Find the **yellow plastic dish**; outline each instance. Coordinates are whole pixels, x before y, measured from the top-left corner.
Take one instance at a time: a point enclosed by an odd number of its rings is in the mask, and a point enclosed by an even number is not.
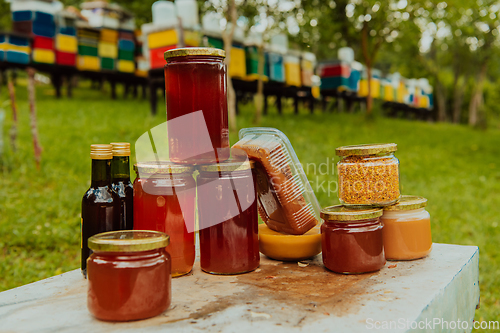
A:
[[[313,257],[321,252],[321,234],[320,225],[318,225],[302,235],[293,235],[283,234],[270,229],[264,224],[259,224],[259,244],[260,252],[272,259],[286,261],[298,261],[307,259]]]

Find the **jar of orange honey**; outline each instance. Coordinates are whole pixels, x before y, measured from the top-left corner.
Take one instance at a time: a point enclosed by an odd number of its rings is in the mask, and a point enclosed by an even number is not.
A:
[[[432,246],[430,215],[425,209],[427,203],[427,199],[417,196],[403,195],[398,203],[391,206],[385,207],[381,220],[384,225],[383,232],[383,239],[386,259],[391,260],[411,260],[425,257],[430,253]]]

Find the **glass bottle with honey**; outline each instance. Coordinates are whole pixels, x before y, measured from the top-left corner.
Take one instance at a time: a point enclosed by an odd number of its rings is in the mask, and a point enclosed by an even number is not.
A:
[[[130,180],[130,166],[129,162],[130,154],[130,143],[124,142],[120,142],[118,143],[111,143],[112,147],[113,158],[111,162],[111,181],[112,187],[120,197],[121,206],[120,217],[121,224],[120,229],[123,230],[133,230],[133,186]]]
[[[83,275],[86,277],[87,269],[87,259],[91,254],[87,243],[89,237],[102,232],[120,230],[120,211],[121,207],[119,195],[112,189],[111,182],[111,172],[112,146],[109,144],[93,144],[91,147],[92,169],[92,177],[90,187],[84,195],[82,200],[81,241],[81,267]]]

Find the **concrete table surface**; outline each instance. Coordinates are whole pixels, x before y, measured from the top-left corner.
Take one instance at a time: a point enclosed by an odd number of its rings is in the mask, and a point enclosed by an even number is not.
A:
[[[0,332],[155,332],[159,331],[186,332],[290,332],[295,331],[328,332],[362,332],[366,331],[399,332],[449,331],[443,323],[460,320],[459,325],[466,325],[461,321],[467,321],[468,328],[459,331],[471,331],[475,309],[479,302],[478,266],[479,252],[477,247],[440,244],[434,244],[432,252],[427,258],[413,261],[388,262],[380,272],[358,275],[342,275],[329,272],[322,266],[321,255],[299,264],[271,260],[261,256],[261,266],[254,272],[235,276],[220,276],[210,275],[202,272],[197,261],[191,274],[173,279],[172,288],[172,304],[169,310],[156,317],[140,321],[121,323],[112,323],[100,321],[92,317],[86,307],[87,281],[83,278],[79,269],[0,293]]]

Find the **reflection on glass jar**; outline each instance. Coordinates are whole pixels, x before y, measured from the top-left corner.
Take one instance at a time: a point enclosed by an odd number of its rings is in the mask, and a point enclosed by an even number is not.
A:
[[[385,264],[385,260],[382,234],[383,226],[379,219],[382,214],[382,209],[353,209],[340,205],[325,208],[320,212],[324,222],[321,228],[322,238],[322,249],[323,263],[328,269],[338,273],[351,274],[371,272],[381,269]]]
[[[400,196],[399,179],[399,160],[393,155],[397,148],[397,144],[373,144],[369,145],[345,146],[336,149],[336,154],[342,158],[337,164],[339,184],[339,199],[342,204],[358,206],[363,205],[384,206],[391,205],[397,202]]]
[[[239,161],[233,159],[218,164],[199,166],[200,173],[197,179],[199,219],[200,229],[199,233],[200,241],[200,266],[206,272],[216,274],[235,274],[248,272],[258,268],[260,260],[258,237],[258,222],[255,183],[251,170],[251,162],[247,160]]]
[[[167,162],[137,163],[134,168],[138,176],[134,182],[134,230],[152,230],[164,232],[170,236],[171,244],[167,250],[172,258],[172,277],[188,274],[192,269],[195,258],[195,213],[196,185],[193,175],[194,167]]]

